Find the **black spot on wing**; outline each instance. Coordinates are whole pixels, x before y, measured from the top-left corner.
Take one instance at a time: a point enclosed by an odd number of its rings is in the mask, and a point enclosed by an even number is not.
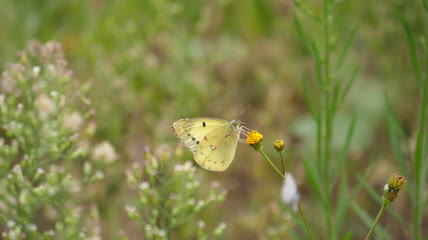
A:
[[[202,124],[204,128],[206,125],[206,123],[204,122]]]

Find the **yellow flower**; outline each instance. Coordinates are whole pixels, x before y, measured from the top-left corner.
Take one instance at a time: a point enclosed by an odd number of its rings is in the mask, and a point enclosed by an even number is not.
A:
[[[262,149],[262,145],[263,135],[261,134],[256,130],[251,130],[248,134],[246,139],[246,143],[253,147],[254,149],[258,151]]]
[[[285,146],[285,142],[282,140],[276,140],[273,144],[274,147],[278,152],[282,152],[283,151]]]
[[[263,135],[261,134],[256,130],[253,130],[249,132],[246,139],[247,144],[252,145],[252,146],[257,144],[263,140]]]

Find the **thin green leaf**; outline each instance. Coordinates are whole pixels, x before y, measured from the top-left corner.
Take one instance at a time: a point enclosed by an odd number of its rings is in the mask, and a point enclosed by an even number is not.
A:
[[[349,0],[339,0],[335,2],[334,2],[331,7],[333,9],[340,6],[341,5],[347,2]]]
[[[333,184],[335,184],[339,175],[336,173],[340,173],[341,171],[337,170],[342,168],[349,152],[349,151],[351,144],[352,139],[354,134],[356,123],[356,118],[355,113],[352,117],[352,119],[348,129],[345,142],[341,152],[335,165],[335,169],[336,168],[333,172],[337,174],[333,176],[332,180]]]
[[[316,16],[309,8],[302,4],[302,2],[300,1],[293,0],[294,5],[304,14],[307,16],[311,19],[318,23],[320,23],[321,22],[319,17]]]
[[[337,81],[334,87],[333,88],[332,106],[332,114],[335,115],[337,111],[339,103],[340,89],[340,81]]]
[[[418,84],[420,84],[422,80],[419,63],[418,60],[417,53],[415,45],[415,41],[414,37],[407,20],[400,12],[399,8],[394,6],[394,10],[396,15],[404,29],[406,33],[407,46],[408,45],[409,46],[409,50],[413,67],[415,74],[416,79],[418,82]]]
[[[428,5],[427,0],[422,0],[423,6],[426,14],[428,15]]]
[[[406,154],[403,151],[401,144],[401,139],[406,138],[404,130],[399,122],[398,118],[393,110],[391,105],[386,95],[385,97],[386,107],[390,134],[391,142],[394,153],[398,162],[398,164],[402,174],[407,178],[411,177],[410,176],[409,170],[407,164],[406,158]]]
[[[319,114],[316,110],[314,106],[314,104],[313,100],[312,95],[309,91],[307,84],[307,82],[303,79],[302,78],[303,90],[304,96],[309,107],[311,114],[316,121],[319,121]]]
[[[366,225],[369,229],[374,221],[374,219],[367,214],[364,208],[361,208],[356,202],[352,202],[351,206],[354,211],[360,218],[365,225]],[[378,225],[377,226],[375,230],[374,229],[375,233],[379,236],[373,239],[379,239],[378,237],[383,237],[381,238],[391,239],[391,237],[388,233],[382,226]]]
[[[323,64],[317,47],[315,43],[316,42],[314,42],[311,47],[313,55],[315,58],[316,76],[317,81],[321,90],[321,91],[325,91],[324,85],[323,83],[322,70]]]
[[[336,219],[335,218],[336,225],[336,229],[340,230],[342,227],[343,221],[343,217],[345,214],[347,206],[346,207],[348,200],[347,198],[349,186],[348,181],[348,177],[346,173],[341,177],[342,181],[340,182],[339,191],[337,197]],[[340,233],[336,233],[337,237]]]
[[[350,77],[345,86],[343,90],[342,89],[342,94],[340,98],[340,105],[343,104],[345,99],[349,92],[354,80],[355,80],[356,77],[359,70],[359,67],[356,67],[350,76]]]
[[[345,235],[343,239],[344,240],[351,240],[352,238],[352,231],[348,230]]]
[[[299,37],[302,41],[307,51],[311,53],[311,55],[315,55],[312,52],[312,46],[311,42],[306,36],[304,32],[299,19],[296,14],[295,16],[294,14],[294,23],[297,33]]]
[[[316,195],[320,200],[323,206],[326,206],[325,197],[323,194],[322,188],[321,184],[322,182],[318,173],[314,168],[315,167],[316,167],[315,161],[311,160],[304,159],[303,162],[309,181],[316,194]]]
[[[281,201],[280,206],[282,206],[282,209],[288,213],[293,222],[297,224],[298,228],[303,232],[306,232],[306,228],[304,222],[302,220],[301,216],[297,214],[297,213],[293,211],[293,209],[285,205],[284,205]],[[291,228],[290,230],[292,230]],[[293,231],[294,233],[294,230]]]
[[[319,52],[315,43],[309,40],[306,36],[301,25],[299,18],[295,15],[294,18],[294,24],[299,37],[303,43],[304,46],[309,53],[314,57],[316,64],[316,77],[320,87],[321,85],[322,87],[321,67],[322,65],[320,57]]]
[[[342,50],[339,55],[336,67],[336,71],[339,71],[343,65],[343,64],[345,61],[345,59],[354,40],[358,29],[358,27],[354,27],[345,43],[345,44]]]
[[[362,187],[365,181],[373,169],[374,163],[373,161],[368,167],[365,172],[363,176],[361,177],[362,181],[360,180],[358,183],[350,193],[347,193],[347,188],[342,190],[346,197],[346,199],[339,199],[338,202],[336,217],[336,223],[339,224],[338,230],[339,229],[341,229],[340,225],[344,220],[345,214],[348,209],[349,209],[350,205],[354,200]]]

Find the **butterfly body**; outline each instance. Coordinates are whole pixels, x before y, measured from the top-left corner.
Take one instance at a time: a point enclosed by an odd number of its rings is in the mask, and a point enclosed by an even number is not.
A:
[[[202,167],[211,171],[224,171],[229,167],[234,157],[240,133],[240,120],[234,120],[230,122],[225,120],[216,118],[207,118],[187,118],[178,120],[172,124],[173,129],[176,135],[185,146],[191,151],[196,162]]]

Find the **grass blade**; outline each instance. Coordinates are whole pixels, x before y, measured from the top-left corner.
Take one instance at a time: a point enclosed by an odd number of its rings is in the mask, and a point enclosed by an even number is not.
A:
[[[352,208],[354,211],[360,218],[365,225],[366,225],[369,229],[374,221],[374,219],[368,215],[366,211],[362,208],[355,202],[352,203]],[[378,225],[374,231],[376,235],[376,239],[382,238],[383,239],[392,239],[390,235],[388,233],[382,226]]]
[[[319,120],[319,114],[315,109],[313,100],[312,95],[309,91],[307,81],[306,82],[303,78],[302,81],[303,89],[303,93],[307,103],[308,103],[309,109],[314,119],[318,122]]]
[[[340,103],[343,104],[344,100],[348,94],[353,83],[353,82],[355,79],[359,70],[359,67],[356,67],[350,76],[349,80],[347,82],[345,85],[344,90],[343,88],[342,94],[340,99]]]
[[[386,95],[385,97],[386,107],[390,134],[391,142],[393,150],[398,162],[399,167],[402,173],[405,177],[410,179],[410,175],[406,159],[406,155],[403,150],[401,144],[401,139],[406,138],[404,130],[399,122],[398,118],[394,111],[393,110],[391,105]],[[408,155],[410,154],[409,152]]]
[[[340,154],[336,163],[335,166],[336,169],[332,172],[337,173],[339,173],[338,169],[341,169],[343,166],[347,156],[348,155],[351,144],[355,129],[356,123],[356,117],[357,116],[353,115],[346,137],[345,143]],[[338,175],[334,175],[332,179],[333,184],[335,184],[339,175],[337,174]]]
[[[303,161],[304,165],[309,181],[317,196],[320,200],[323,206],[326,206],[325,197],[323,194],[321,184],[322,182],[318,173],[314,168],[316,166],[315,162],[316,163],[313,159],[311,160],[304,159]]]
[[[358,31],[358,27],[354,27],[345,43],[345,44],[340,54],[339,55],[336,68],[336,71],[339,71],[343,65],[344,61],[345,63],[345,58],[349,51],[350,47],[354,40],[357,32]]]
[[[420,68],[418,61],[417,53],[416,52],[415,41],[413,33],[411,30],[407,20],[400,12],[399,8],[394,6],[394,10],[396,15],[404,29],[406,33],[406,36],[407,44],[409,48],[410,55],[416,79],[420,85],[422,78]]]

